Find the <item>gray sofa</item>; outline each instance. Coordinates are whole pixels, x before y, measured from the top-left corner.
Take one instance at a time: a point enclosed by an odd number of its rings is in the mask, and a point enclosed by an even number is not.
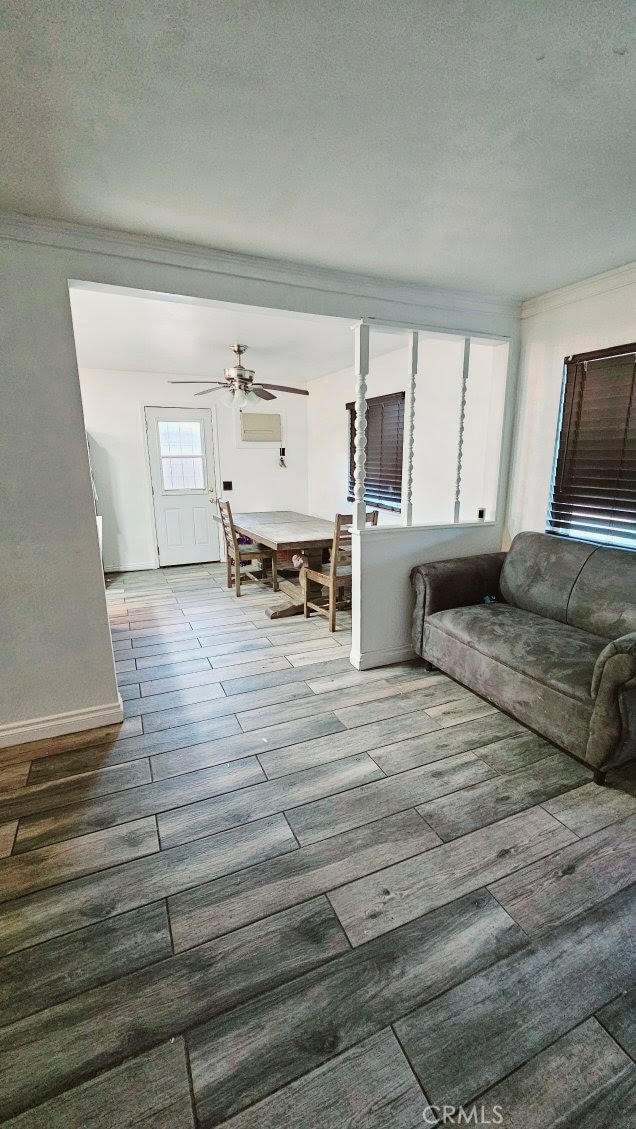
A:
[[[517,535],[508,551],[422,564],[411,571],[416,603],[413,620],[413,645],[417,654],[540,734],[592,766],[600,783],[609,769],[636,757],[636,552],[606,548],[551,535],[527,532]]]

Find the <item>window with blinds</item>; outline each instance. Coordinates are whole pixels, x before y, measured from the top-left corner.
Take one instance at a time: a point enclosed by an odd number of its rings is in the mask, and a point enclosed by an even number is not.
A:
[[[636,549],[636,344],[566,357],[561,426],[547,526],[547,532]]]
[[[404,391],[367,399],[366,460],[364,495],[365,502],[375,507],[399,512],[401,508],[403,435],[405,395]],[[355,403],[350,403],[346,405],[349,415],[349,466],[348,501],[354,501],[355,438],[356,422]]]

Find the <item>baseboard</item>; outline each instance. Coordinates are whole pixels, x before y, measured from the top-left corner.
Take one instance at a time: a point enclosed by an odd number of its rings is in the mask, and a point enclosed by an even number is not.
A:
[[[155,570],[159,570],[159,566],[156,560],[150,562],[146,562],[129,564],[104,564],[104,572],[107,574]]]
[[[392,665],[410,660],[416,657],[413,650],[409,645],[391,650],[377,650],[362,652],[351,651],[350,661],[356,669],[363,670]]]
[[[123,703],[118,694],[118,701],[112,703],[83,710],[72,711],[0,726],[0,748],[36,741],[100,727],[123,721]]]

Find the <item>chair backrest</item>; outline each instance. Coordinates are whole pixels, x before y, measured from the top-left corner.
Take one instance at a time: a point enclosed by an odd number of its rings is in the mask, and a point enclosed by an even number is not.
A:
[[[224,501],[218,500],[218,504],[226,545],[227,550],[234,554],[238,554],[238,544],[236,532],[234,526],[231,509],[229,501]]]
[[[351,529],[353,522],[353,515],[336,514],[334,525],[334,536],[332,544],[330,567],[330,572],[332,577],[336,575],[338,570],[351,565]],[[365,519],[366,524],[376,526],[378,519],[378,510],[366,512]]]

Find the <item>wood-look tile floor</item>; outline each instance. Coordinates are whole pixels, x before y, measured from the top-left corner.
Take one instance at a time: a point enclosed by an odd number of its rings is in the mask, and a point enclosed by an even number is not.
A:
[[[267,620],[272,594],[257,586],[246,587],[240,601],[226,590],[221,566],[202,566],[112,577],[107,594],[126,721],[87,745],[85,736],[0,751],[0,1117],[19,1129],[226,1126],[236,1129],[411,1129],[433,1121],[428,1105],[490,1110],[501,1107],[504,1127],[627,1126],[634,1116],[633,911],[636,805],[625,779],[600,789],[586,769],[443,675],[412,664],[361,673],[349,666],[346,623],[331,637],[322,618]]]

